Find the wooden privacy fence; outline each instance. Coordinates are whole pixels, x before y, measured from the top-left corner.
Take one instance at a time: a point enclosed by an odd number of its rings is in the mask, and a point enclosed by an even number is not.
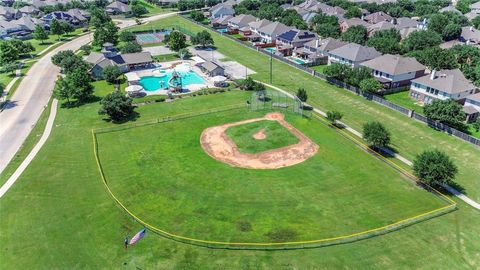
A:
[[[467,134],[442,123],[429,119],[422,115],[417,113],[414,111],[388,101],[378,95],[363,92],[358,88],[347,84],[334,78],[328,77],[310,68],[293,62],[281,56],[273,54],[261,48],[235,38],[227,34],[219,32],[209,26],[197,22],[186,16],[182,17],[195,24],[213,31],[233,41],[270,57],[274,58],[300,70],[305,72],[339,87],[345,89],[358,95],[360,95],[371,101],[389,108],[401,113],[411,118],[426,124],[430,127],[447,133],[463,140],[467,142],[480,147],[480,140]],[[185,30],[186,34],[191,35],[192,31],[187,31],[182,27],[180,31]]]

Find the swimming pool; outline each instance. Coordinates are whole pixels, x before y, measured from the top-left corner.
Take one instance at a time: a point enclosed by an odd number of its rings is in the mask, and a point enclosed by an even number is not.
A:
[[[302,60],[297,58],[292,57],[288,57],[286,58],[293,62],[300,65],[305,65],[303,64],[307,63]]]
[[[217,29],[218,32],[223,33],[227,33],[228,31],[228,29],[227,28],[223,28],[221,29]]]
[[[270,53],[271,53],[275,54],[276,50],[276,48],[272,47],[268,47],[270,48],[265,48],[265,50],[269,52]]]
[[[158,75],[152,76],[145,76],[140,78],[140,85],[142,85],[145,91],[151,91],[164,90],[168,89],[168,83],[171,78],[173,73],[173,69],[169,69],[167,70],[162,70],[158,72]],[[180,65],[175,68],[175,71],[181,76],[182,88],[183,88],[189,85],[196,84],[205,84],[205,80],[199,75],[195,71],[191,70],[188,66]]]

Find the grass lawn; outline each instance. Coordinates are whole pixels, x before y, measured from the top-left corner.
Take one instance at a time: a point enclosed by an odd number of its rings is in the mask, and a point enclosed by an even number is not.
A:
[[[257,122],[249,123],[230,127],[226,130],[226,134],[230,137],[237,146],[241,152],[248,153],[257,153],[283,147],[297,143],[299,141],[297,137],[280,124],[278,121],[263,120]],[[253,138],[254,134],[263,131],[266,136],[266,138],[260,140]]]
[[[393,103],[404,107],[408,109],[413,110],[418,113],[423,115],[423,106],[416,104],[414,100],[409,96],[409,91],[403,91],[397,93],[389,94],[384,96],[385,99]]]
[[[148,16],[152,16],[158,14],[169,12],[176,10],[175,8],[168,8],[160,7],[154,4],[149,3],[143,0],[140,0],[139,3],[145,7],[148,11],[148,13],[144,15],[145,17]]]
[[[266,111],[252,112],[244,108],[235,110],[120,131],[97,134],[99,157],[107,180],[112,190],[129,209],[151,224],[176,234],[208,240],[246,242],[272,242],[310,240],[345,235],[382,226],[444,206],[445,202],[417,187],[399,173],[341,136],[333,129],[315,120],[309,120],[297,115],[287,114],[285,119],[320,146],[320,150],[315,156],[296,166],[275,170],[253,170],[236,168],[211,158],[200,146],[199,137],[203,130],[209,127],[264,116]],[[258,152],[295,143],[298,139],[276,121],[263,121],[254,125],[243,125],[227,134],[247,152]],[[245,137],[263,127],[283,139],[275,139],[256,145]]]
[[[436,131],[421,123],[410,119],[406,116],[335,86],[294,68],[280,61],[273,60],[273,85],[294,93],[301,87],[306,89],[308,93],[308,102],[324,111],[335,110],[340,111],[344,116],[342,120],[354,129],[361,130],[364,122],[378,120],[386,126],[391,133],[393,146],[399,154],[411,160],[425,149],[438,148],[445,152],[452,157],[459,169],[459,173],[456,182],[463,187],[466,194],[476,201],[480,201],[480,170],[471,164],[480,164],[480,149],[442,132]],[[234,59],[240,63],[257,72],[252,78],[269,83],[269,57],[260,53],[255,52],[225,37],[214,31],[209,30],[219,51],[227,57]],[[180,27],[194,33],[206,29],[178,16],[173,16],[161,20],[134,27],[130,30],[136,30],[158,28]]]
[[[323,74],[324,72],[325,67],[327,67],[327,65],[318,65],[316,66],[312,66],[308,68],[312,69],[315,70],[315,71]]]
[[[378,237],[349,244],[314,249],[273,252],[218,250],[187,245],[159,237],[150,232],[135,246],[125,251],[122,244],[125,235],[131,236],[142,228],[121,211],[107,194],[101,182],[93,156],[91,128],[115,126],[97,114],[99,103],[92,103],[75,108],[59,108],[52,135],[37,156],[11,189],[0,201],[0,254],[1,268],[10,269],[44,268],[49,269],[270,269],[314,269],[318,268],[333,269],[343,268],[356,269],[470,269],[478,267],[480,234],[478,211],[461,204],[458,211]],[[202,96],[180,100],[170,103],[159,103],[138,107],[139,121],[198,110],[207,110],[218,105],[243,104],[251,93],[233,91],[227,94]],[[298,207],[315,208],[315,205],[302,206],[301,182],[296,186]],[[97,95],[104,95],[112,90],[96,88]],[[339,207],[348,207],[349,201],[338,201]],[[283,184],[275,183],[270,189],[284,188]],[[133,182],[128,184],[133,188],[142,183]],[[201,194],[212,192],[201,187]],[[320,185],[322,181],[316,181],[310,185]],[[363,195],[360,191],[353,201]],[[348,184],[339,188],[350,189]],[[380,211],[378,206],[371,211]],[[325,218],[319,224],[329,221]],[[402,179],[401,185],[407,185]],[[187,195],[197,197],[195,193]],[[203,220],[198,220],[198,224],[202,224]]]
[[[159,55],[153,56],[154,61],[159,62],[165,62],[172,61],[180,59],[180,58],[177,53],[171,53],[173,54],[169,54]]]

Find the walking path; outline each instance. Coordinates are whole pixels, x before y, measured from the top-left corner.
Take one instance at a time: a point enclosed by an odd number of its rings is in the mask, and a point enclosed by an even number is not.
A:
[[[3,99],[7,100],[6,99],[6,98],[10,90],[13,86],[15,83],[20,77],[16,77],[10,81],[5,88],[3,93],[1,97],[0,98],[0,102],[1,102],[5,101]]]
[[[58,100],[54,99],[52,103],[49,117],[44,131],[40,139],[37,143],[32,150],[12,175],[4,184],[0,189],[0,198],[5,194],[16,181],[31,162],[47,140],[52,130],[53,124],[56,116],[57,110]]]
[[[466,203],[471,206],[479,210],[480,210],[480,204],[460,192],[454,188],[446,184],[442,186],[449,192],[453,195]],[[383,149],[387,154],[391,155],[407,165],[412,166],[413,164],[411,161],[400,155],[394,152],[389,149]],[[340,124],[343,125],[346,130],[355,135],[362,138],[362,134],[344,123],[339,121]],[[257,81],[267,86],[285,94],[293,98],[294,96],[290,93],[282,89],[272,85],[259,81]],[[312,106],[305,103],[307,105],[313,107],[315,112],[321,115],[326,117],[326,113]]]

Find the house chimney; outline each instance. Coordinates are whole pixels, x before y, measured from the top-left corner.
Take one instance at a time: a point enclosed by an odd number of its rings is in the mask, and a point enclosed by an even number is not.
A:
[[[315,46],[315,48],[318,48],[319,46],[319,39],[316,39]]]
[[[474,29],[473,26],[470,26],[469,30],[470,28],[470,32],[471,30],[473,33]]]
[[[434,68],[431,72],[430,79],[433,80],[435,79],[436,71]]]

